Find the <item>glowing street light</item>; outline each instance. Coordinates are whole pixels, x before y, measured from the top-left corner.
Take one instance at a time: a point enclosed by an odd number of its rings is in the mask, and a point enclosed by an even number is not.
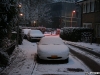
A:
[[[34,27],[36,23],[36,22],[35,20],[34,23]]]
[[[23,13],[20,13],[20,8],[22,8],[22,4],[20,2],[17,7],[18,7],[18,19],[21,19],[19,18],[23,16]],[[17,46],[18,48],[19,40],[19,24],[20,20],[18,20],[17,31],[17,40],[16,44],[17,42]]]
[[[22,17],[23,15],[23,13],[20,13],[19,16]]]
[[[18,5],[18,8],[21,8],[22,6],[22,4],[20,2]]]
[[[72,24],[73,16],[76,11],[74,10],[73,9],[71,16],[71,26],[72,28]]]

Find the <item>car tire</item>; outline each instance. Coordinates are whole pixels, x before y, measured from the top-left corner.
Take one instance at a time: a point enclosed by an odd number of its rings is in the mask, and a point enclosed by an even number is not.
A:
[[[69,57],[63,61],[65,61],[65,63],[67,63],[69,62]]]
[[[41,60],[37,54],[37,62],[40,63],[41,63],[42,59]]]
[[[24,35],[24,39],[27,39],[27,37],[28,36]]]
[[[29,37],[29,41],[31,42],[31,37]]]

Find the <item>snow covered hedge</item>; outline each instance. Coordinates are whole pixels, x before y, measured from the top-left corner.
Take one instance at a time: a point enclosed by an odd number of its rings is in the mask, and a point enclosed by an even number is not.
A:
[[[15,48],[15,43],[12,44],[8,46],[10,47],[4,48],[0,48],[0,67],[5,66],[9,64],[9,60],[10,56],[14,50]]]
[[[18,4],[17,0],[0,0],[0,36],[1,34],[0,39],[0,68],[2,66],[6,66],[9,62],[9,57],[10,55],[13,51],[15,47],[15,44],[13,44],[15,40],[14,40],[10,37],[12,37],[12,31],[17,31],[16,28],[18,20],[18,13],[19,15],[18,11],[17,2]]]
[[[61,29],[60,37],[65,40],[72,41],[77,41],[75,42],[79,41],[90,42],[92,37],[93,37],[93,29],[89,28],[77,27],[65,27]]]
[[[4,66],[8,64],[9,60],[9,56],[6,52],[0,51],[0,66]]]

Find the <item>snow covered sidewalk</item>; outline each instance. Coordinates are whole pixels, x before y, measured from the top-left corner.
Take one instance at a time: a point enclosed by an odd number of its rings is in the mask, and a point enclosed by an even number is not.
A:
[[[23,43],[23,45],[19,45],[19,46],[20,47],[16,48],[11,57],[10,63],[11,64],[7,67],[6,68],[2,73],[4,75],[31,75],[33,71],[34,64],[35,64],[34,60],[34,56],[37,50],[36,48],[38,47],[33,47],[37,45],[35,43],[31,43],[26,40],[24,40]]]

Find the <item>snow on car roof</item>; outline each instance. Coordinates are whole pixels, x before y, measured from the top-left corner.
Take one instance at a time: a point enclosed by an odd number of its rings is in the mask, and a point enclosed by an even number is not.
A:
[[[40,40],[40,44],[64,44],[62,39],[60,37],[50,36],[52,37],[48,36],[50,37],[46,36],[44,37]]]

